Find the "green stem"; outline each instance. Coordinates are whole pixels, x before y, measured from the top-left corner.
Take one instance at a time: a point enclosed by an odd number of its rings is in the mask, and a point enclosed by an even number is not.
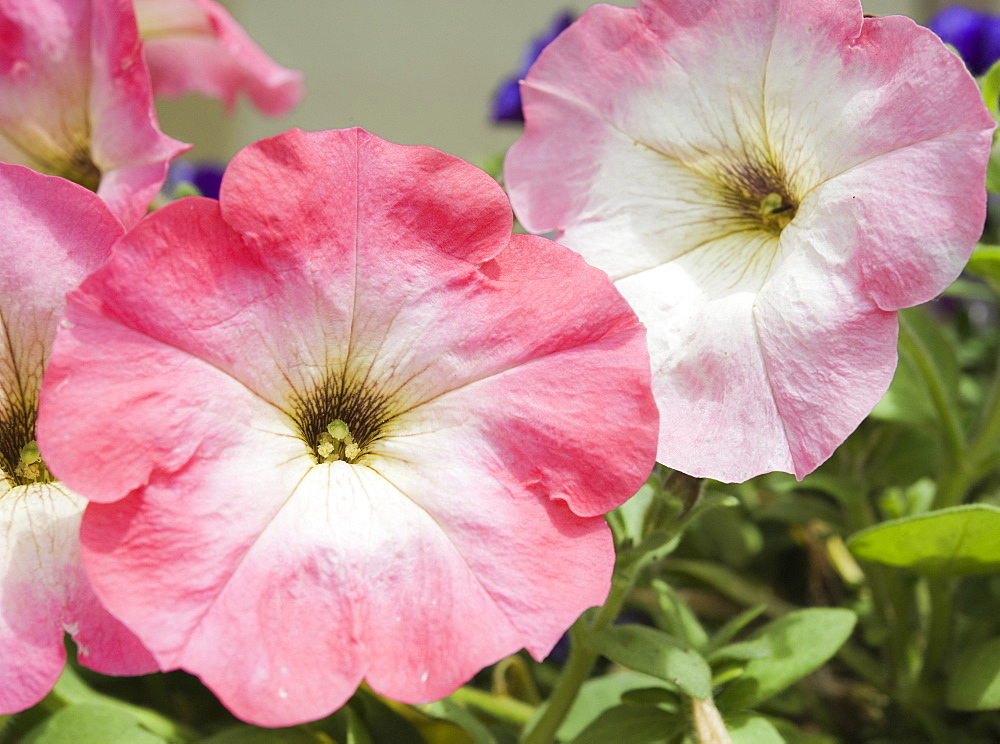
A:
[[[935,508],[954,506],[962,502],[974,484],[997,465],[996,445],[1000,438],[1000,361],[999,359],[994,372],[994,377],[983,408],[985,414],[978,423],[972,441],[963,456],[961,456],[949,478],[942,483],[935,501]]]
[[[927,631],[927,641],[919,681],[921,691],[932,692],[936,676],[947,657],[951,641],[953,606],[952,581],[946,576],[930,576],[926,578],[930,599],[930,615]],[[928,696],[939,702],[940,694]]]
[[[946,385],[932,359],[931,353],[914,330],[905,314],[899,313],[900,331],[900,344],[906,348],[922,376],[944,429],[945,440],[952,463],[961,461],[965,448],[965,435],[957,413],[953,407],[946,391]]]
[[[838,659],[863,679],[880,691],[886,691],[887,683],[885,672],[876,660],[868,652],[848,639],[837,652]]]
[[[449,698],[455,702],[469,708],[474,708],[496,719],[520,726],[526,726],[537,712],[535,707],[516,699],[506,696],[499,696],[473,687],[465,686],[455,691]]]
[[[599,655],[589,642],[590,637],[611,624],[621,611],[624,601],[634,582],[635,572],[630,572],[624,575],[616,575],[608,599],[598,611],[592,622],[588,624],[586,615],[577,620],[569,630],[570,644],[569,656],[542,714],[524,734],[521,740],[523,744],[550,744],[577,697],[581,686],[588,678]]]
[[[909,616],[909,595],[901,584],[900,576],[886,567],[860,560],[859,566],[865,574],[871,593],[875,611],[888,633],[885,645],[890,664],[890,675],[880,674],[882,681],[878,688],[891,695],[903,688],[911,673],[910,652],[914,630],[906,626],[906,620]],[[871,505],[866,490],[860,486],[842,502],[846,510],[847,522],[851,532],[856,532],[876,524],[878,517]]]
[[[1000,358],[994,367],[994,375],[989,390],[981,410],[985,412],[979,419],[969,445],[953,453],[951,467],[945,469],[945,476],[941,480],[934,505],[936,509],[959,505],[966,497],[975,483],[1000,464],[997,443],[1000,439]],[[958,419],[953,411],[946,420],[938,397],[932,389],[932,396],[948,432],[948,439],[952,440],[951,426]],[[917,343],[913,356],[927,378],[925,368],[931,363],[920,355],[927,350]],[[932,384],[928,378],[928,388]]]

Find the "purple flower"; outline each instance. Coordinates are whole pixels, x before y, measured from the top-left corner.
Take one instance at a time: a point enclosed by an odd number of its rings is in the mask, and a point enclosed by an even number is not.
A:
[[[494,96],[491,113],[492,120],[497,123],[511,122],[524,123],[521,107],[521,99],[519,86],[520,80],[526,76],[529,69],[544,49],[576,19],[571,11],[564,11],[555,16],[547,31],[532,39],[526,47],[517,74],[504,80],[498,88]]]
[[[184,183],[190,184],[197,188],[200,195],[211,198],[218,199],[222,176],[225,167],[223,163],[212,161],[202,161],[194,163],[183,160],[177,160],[170,164],[167,179],[164,185],[164,192],[168,194],[173,198],[177,197],[176,190],[179,184]]]
[[[927,26],[943,40],[956,48],[972,74],[980,75],[986,72],[1000,57],[1000,16],[960,6],[952,6],[943,10],[931,19]]]

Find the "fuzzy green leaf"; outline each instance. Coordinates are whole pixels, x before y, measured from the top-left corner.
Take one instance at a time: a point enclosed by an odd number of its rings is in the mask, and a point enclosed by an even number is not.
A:
[[[170,741],[155,734],[144,728],[138,720],[123,710],[96,703],[87,703],[62,708],[30,732],[23,740],[24,744],[164,744]]]
[[[666,686],[664,682],[654,677],[636,672],[626,671],[593,678],[583,684],[570,710],[557,733],[557,740],[562,741],[573,740],[603,712],[620,704],[625,693],[632,690],[647,689],[658,686]],[[544,704],[539,712],[544,709]]]
[[[626,667],[670,682],[687,694],[700,699],[708,698],[711,693],[711,670],[706,660],[697,652],[684,646],[662,631],[650,627],[638,625],[618,625],[607,628],[596,635],[591,641],[597,650],[610,659]]]
[[[733,744],[785,744],[785,740],[771,723],[762,716],[738,713],[726,719],[725,723]]]
[[[974,504],[950,508],[885,522],[855,534],[848,541],[848,546],[854,555],[862,559],[894,566],[906,567],[928,574],[945,575],[990,573],[1000,569],[1000,508],[986,504]]]
[[[672,737],[679,725],[676,717],[655,707],[630,705],[626,704],[612,708],[604,712],[573,740],[571,744],[607,744],[611,742],[618,744],[662,744]]]
[[[770,648],[770,656],[749,660],[741,676],[728,684],[717,698],[720,709],[733,711],[751,707],[771,697],[813,671],[831,658],[850,635],[856,622],[856,615],[849,610],[833,608],[813,608],[795,611],[767,625],[755,634],[755,638],[765,642]]]

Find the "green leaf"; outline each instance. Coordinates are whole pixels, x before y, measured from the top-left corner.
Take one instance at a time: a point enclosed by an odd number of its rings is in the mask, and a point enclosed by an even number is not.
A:
[[[762,716],[742,713],[738,713],[725,719],[726,727],[731,737],[733,744],[785,744],[785,740],[778,731],[767,719]]]
[[[769,645],[771,653],[768,657],[749,660],[745,667],[743,675],[729,683],[717,698],[720,709],[732,711],[751,707],[771,697],[819,667],[833,656],[850,635],[856,622],[856,615],[849,610],[834,608],[812,608],[792,612],[762,628],[754,637]]]
[[[711,693],[711,670],[707,662],[699,653],[682,645],[676,640],[662,631],[642,625],[617,625],[605,629],[593,637],[590,642],[602,654],[625,667],[668,681],[687,694],[700,699],[708,698]]]
[[[183,725],[153,710],[134,705],[94,690],[87,685],[71,664],[66,664],[50,695],[53,700],[65,706],[95,705],[113,710],[138,722],[145,729],[165,741],[188,741],[195,737],[195,732]]]
[[[805,732],[790,722],[779,718],[769,717],[768,720],[787,744],[839,744],[839,740],[831,735],[813,732]]]
[[[639,705],[654,705],[667,712],[676,712],[680,709],[681,703],[687,704],[689,697],[680,693],[677,690],[665,687],[649,687],[631,690],[624,692],[621,697],[622,702]]]
[[[485,725],[475,715],[465,708],[451,700],[446,698],[442,700],[421,706],[423,711],[436,718],[448,721],[458,726],[470,736],[474,744],[495,744],[496,739]]]
[[[986,280],[995,291],[1000,295],[1000,246],[983,244],[979,244],[971,256],[966,268],[972,273]]]
[[[626,692],[666,685],[663,681],[651,676],[637,672],[625,671],[594,678],[584,683],[571,708],[557,733],[557,739],[561,741],[571,740],[577,736],[603,712],[618,705]],[[538,710],[540,714],[544,706]]]
[[[425,744],[425,740],[411,722],[372,693],[361,688],[350,701],[351,710],[359,715],[366,726],[372,739],[377,742],[387,741],[396,744]]]
[[[758,604],[733,618],[725,624],[714,634],[708,647],[710,651],[720,648],[731,641],[737,634],[767,611],[767,605],[763,604]]]
[[[889,565],[910,568],[924,573],[943,575],[990,573],[1000,569],[1000,508],[985,503],[955,507],[885,522],[857,533],[848,540],[848,546],[853,554],[859,558]]]
[[[990,157],[987,164],[986,181],[986,188],[989,192],[996,193],[1000,193],[1000,140],[995,137],[991,150]]]
[[[23,740],[23,744],[164,744],[170,740],[156,735],[144,728],[138,720],[124,711],[97,703],[87,703],[63,708],[32,730]]]
[[[997,110],[1000,105],[1000,61],[996,61],[990,68],[980,79],[979,82],[984,102],[987,108],[994,117],[1000,124],[1000,111]]]
[[[248,725],[240,725],[228,728],[206,739],[199,739],[197,744],[320,744],[320,739],[300,729],[289,728],[275,729],[266,729]]]
[[[703,548],[705,554],[715,557],[727,565],[739,568],[746,566],[763,548],[763,540],[759,525],[750,520],[743,509],[719,509],[705,514],[690,535],[693,544]],[[720,494],[709,494],[715,496]]]
[[[686,645],[699,650],[703,649],[708,643],[708,635],[686,603],[668,583],[657,579],[652,581],[652,588],[656,595],[661,610],[668,625],[667,630],[673,635],[683,640]]]
[[[729,644],[718,649],[709,655],[708,659],[713,664],[720,660],[728,660],[743,661],[768,657],[771,653],[770,644],[764,639],[758,638],[753,640]]]
[[[921,369],[921,361],[930,365],[930,373],[941,384],[941,392],[953,406],[957,406],[959,401],[958,390],[960,371],[955,347],[943,332],[939,324],[916,307],[900,311],[899,315],[901,326],[898,367],[889,388],[872,412],[872,417],[914,424],[919,424],[937,420],[938,414],[926,382],[926,372]]]
[[[373,744],[371,736],[361,717],[351,706],[347,706],[347,744]]]
[[[831,525],[839,525],[842,521],[841,511],[829,499],[795,489],[778,493],[774,500],[753,510],[753,515],[756,520],[763,521],[773,520],[788,524],[805,525],[817,518]]]
[[[614,527],[618,540],[627,541],[632,545],[637,545],[642,541],[643,535],[642,527],[644,515],[654,497],[657,493],[658,487],[653,481],[657,477],[655,471],[649,479],[634,495],[608,515],[608,520]]]
[[[572,740],[572,744],[607,744],[611,742],[618,744],[663,744],[673,735],[679,724],[677,717],[651,706],[638,706],[625,704],[605,711],[578,736]]]
[[[671,558],[661,562],[661,568],[671,572],[679,573],[704,583],[722,595],[746,606],[765,605],[768,613],[779,615],[795,610],[795,606],[777,597],[770,586],[747,578],[744,574],[708,560],[683,559]]]
[[[995,637],[983,644],[964,649],[954,661],[948,681],[947,692],[947,703],[951,709],[965,711],[980,711],[1000,709],[1000,637]]]

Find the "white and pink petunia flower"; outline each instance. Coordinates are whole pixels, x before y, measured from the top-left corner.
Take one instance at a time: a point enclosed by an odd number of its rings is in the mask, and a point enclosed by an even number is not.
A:
[[[131,0],[4,0],[0,5],[0,161],[24,165],[44,173],[62,176],[96,191],[126,226],[139,220],[164,181],[169,161],[188,148],[158,130],[147,68],[143,60]]]
[[[249,147],[235,158],[223,179],[220,200],[186,198],[156,211],[123,239],[111,260],[73,294],[45,379],[38,432],[49,466],[91,500],[81,529],[85,563],[101,599],[145,641],[163,667],[196,673],[238,717],[277,726],[321,717],[341,705],[364,678],[376,692],[413,704],[445,696],[484,666],[522,647],[543,658],[578,613],[606,598],[615,556],[603,515],[638,490],[654,463],[657,425],[643,328],[606,276],[570,251],[545,239],[511,234],[512,216],[502,191],[484,172],[434,149],[391,145],[361,130],[307,134],[295,130]]]
[[[65,663],[64,633],[69,633],[78,646],[80,662],[105,674],[143,673],[155,670],[155,662],[139,641],[101,606],[84,575],[80,557],[78,531],[86,501],[52,478],[33,441],[41,377],[68,291],[106,259],[112,243],[125,231],[98,197],[80,186],[14,165],[0,164],[0,211],[4,215],[0,237],[0,324],[2,328],[0,347],[0,715],[21,711],[38,701],[52,688]]]
[[[135,9],[156,96],[177,97],[193,92],[222,100],[231,110],[239,94],[244,93],[261,112],[274,116],[285,114],[298,104],[304,92],[301,73],[278,65],[260,49],[222,6],[212,0],[135,0]]]
[[[930,300],[957,276],[980,234],[985,214],[984,178],[993,125],[970,75],[933,34],[903,17],[864,18],[858,0],[639,0],[638,9],[595,6],[545,50],[522,85],[527,130],[508,155],[505,177],[517,215],[531,231],[558,230],[558,239],[610,274],[648,329],[655,393],[662,419],[658,460],[689,474],[736,482],[775,469],[803,476],[823,462],[868,413],[889,385],[896,359],[897,309]]]

